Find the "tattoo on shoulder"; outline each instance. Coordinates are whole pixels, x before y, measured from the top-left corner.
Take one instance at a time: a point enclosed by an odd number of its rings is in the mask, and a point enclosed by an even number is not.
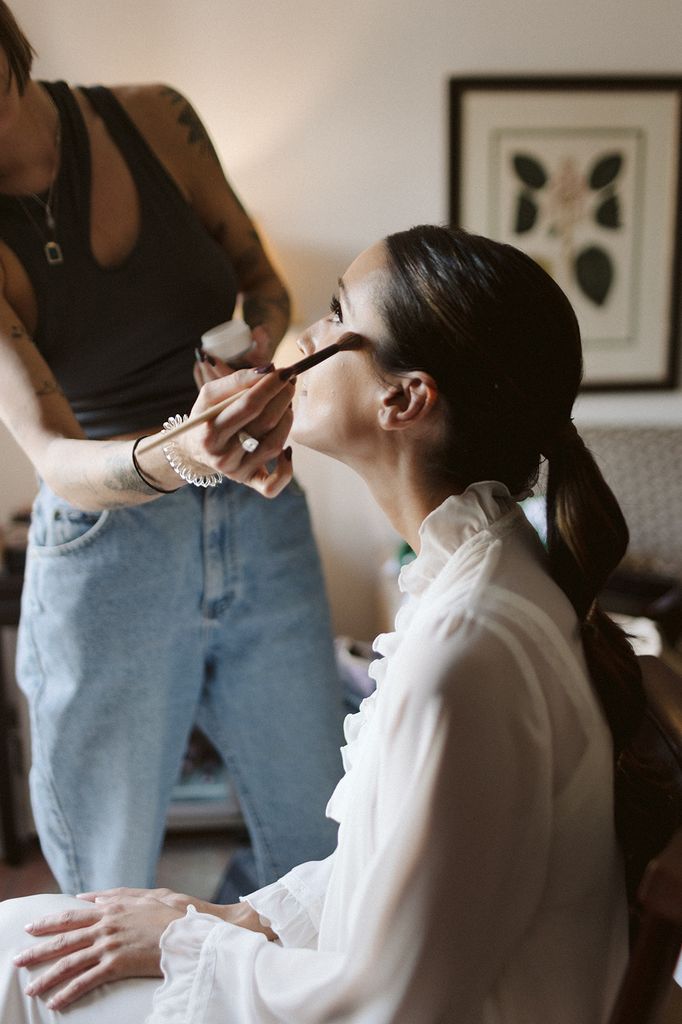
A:
[[[191,105],[184,96],[171,87],[162,87],[161,94],[170,100],[171,105],[175,107],[178,119],[178,123],[187,129],[189,146],[198,146],[203,156],[207,156],[220,166],[220,161],[209,136],[203,124]]]
[[[24,338],[28,338],[27,334],[20,325],[16,324],[12,324],[10,330],[10,335],[12,339],[18,340]]]

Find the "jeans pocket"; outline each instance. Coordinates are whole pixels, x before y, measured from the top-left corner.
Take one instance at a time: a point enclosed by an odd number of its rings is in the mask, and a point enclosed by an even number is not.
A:
[[[40,556],[64,554],[89,544],[100,533],[109,519],[111,510],[87,511],[78,508],[61,499],[51,496],[49,501],[39,497],[34,506],[31,523],[30,540],[32,552]]]

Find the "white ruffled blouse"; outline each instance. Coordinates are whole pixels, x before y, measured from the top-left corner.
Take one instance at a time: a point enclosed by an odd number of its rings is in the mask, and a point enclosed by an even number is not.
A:
[[[383,656],[372,664],[377,689],[346,722],[345,774],[330,800],[328,814],[340,824],[337,850],[325,861],[306,863],[246,899],[280,936],[277,942],[192,910],[169,926],[161,940],[164,979],[147,1024],[529,1024],[598,1024],[606,1015],[626,958],[626,914],[621,865],[613,832],[611,739],[586,674],[574,612],[546,572],[544,551],[517,504],[501,484],[485,482],[449,498],[423,521],[419,556],[401,571],[400,585],[409,597],[398,613],[394,632],[378,636],[374,647]]]

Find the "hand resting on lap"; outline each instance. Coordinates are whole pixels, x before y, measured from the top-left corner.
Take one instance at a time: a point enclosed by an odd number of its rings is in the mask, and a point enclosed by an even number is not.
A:
[[[26,925],[26,930],[34,937],[45,937],[46,941],[34,944],[14,958],[16,967],[35,967],[42,964],[49,965],[41,975],[32,981],[26,991],[28,995],[47,998],[50,1009],[61,1010],[104,983],[135,977],[161,977],[160,958],[160,939],[167,926],[174,920],[184,916],[188,906],[239,926],[261,932],[271,939],[276,937],[248,904],[216,905],[165,889],[150,890],[118,888],[110,890],[80,894],[84,906],[40,918]]]

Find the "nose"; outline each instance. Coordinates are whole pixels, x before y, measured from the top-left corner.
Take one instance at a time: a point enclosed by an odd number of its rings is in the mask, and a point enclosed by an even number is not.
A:
[[[311,354],[314,350],[314,344],[311,335],[311,328],[307,328],[298,338],[296,342],[298,349],[305,355]]]

